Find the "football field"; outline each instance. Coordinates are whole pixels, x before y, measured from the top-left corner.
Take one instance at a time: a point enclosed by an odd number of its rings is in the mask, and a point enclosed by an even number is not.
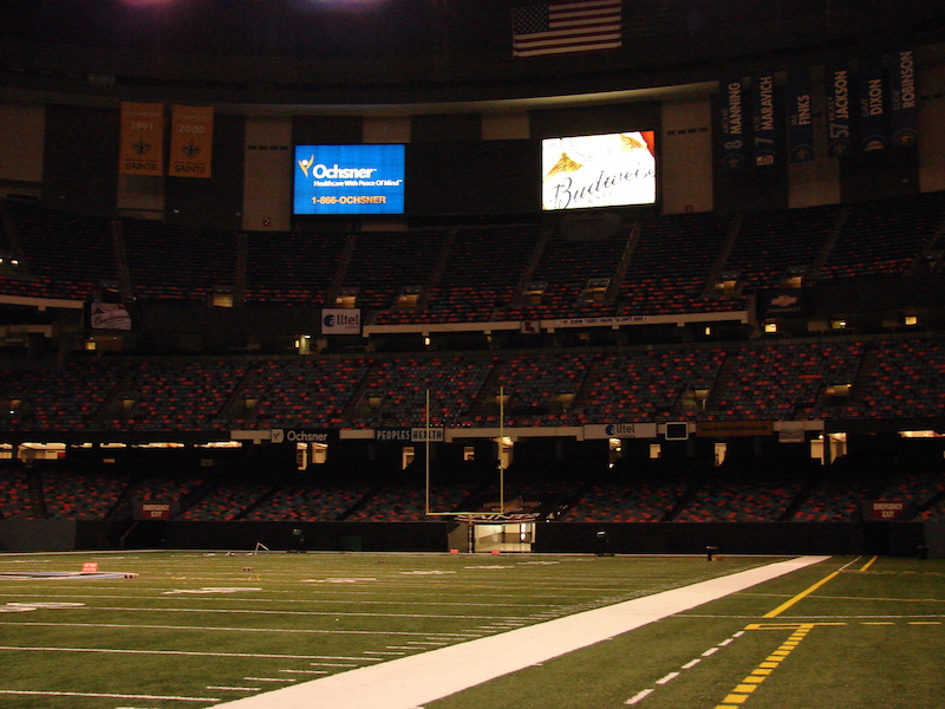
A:
[[[945,561],[859,557],[800,560],[737,556],[711,562],[702,557],[319,553],[314,554],[195,552],[74,553],[0,555],[0,707],[127,709],[200,708],[230,703],[259,707],[342,707],[342,700],[325,697],[367,694],[363,706],[392,707],[423,687],[425,709],[543,707],[594,709],[616,707],[939,707],[945,694]]]

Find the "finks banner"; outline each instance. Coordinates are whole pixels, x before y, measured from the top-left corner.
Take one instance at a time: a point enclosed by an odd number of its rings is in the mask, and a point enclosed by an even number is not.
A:
[[[164,108],[162,104],[123,103],[121,104],[120,123],[120,161],[119,170],[121,174],[162,176],[163,169]]]
[[[810,71],[805,68],[790,71],[788,75],[787,94],[787,114],[788,122],[789,158],[792,163],[806,162],[815,159],[814,141],[811,80]]]
[[[192,107],[174,105],[172,111],[172,127],[169,175],[183,177],[211,178],[211,174],[214,111],[212,107]]]

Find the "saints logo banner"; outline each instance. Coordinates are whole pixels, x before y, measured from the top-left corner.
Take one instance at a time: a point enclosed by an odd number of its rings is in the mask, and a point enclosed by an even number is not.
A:
[[[172,111],[171,144],[169,174],[178,177],[210,178],[211,173],[214,111],[212,107],[195,107],[174,105]]]
[[[119,174],[162,176],[163,169],[164,106],[160,104],[148,104],[123,102],[121,106],[120,121],[120,157]]]

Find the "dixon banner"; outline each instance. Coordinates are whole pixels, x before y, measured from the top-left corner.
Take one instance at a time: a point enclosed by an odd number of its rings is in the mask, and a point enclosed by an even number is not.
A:
[[[172,124],[169,175],[181,177],[211,178],[214,111],[212,107],[192,107],[175,105],[172,109]]]
[[[864,151],[882,150],[887,147],[885,84],[882,64],[877,59],[868,59],[861,62],[858,78],[860,114],[860,148]]]
[[[163,176],[164,105],[160,104],[150,104],[122,102],[120,114],[120,157],[119,174]]]

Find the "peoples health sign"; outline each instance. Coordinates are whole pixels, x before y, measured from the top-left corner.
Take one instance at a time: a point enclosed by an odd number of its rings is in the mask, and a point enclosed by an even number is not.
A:
[[[383,144],[379,145],[298,145],[295,150],[294,183],[294,215],[381,214],[404,214],[405,145]]]

